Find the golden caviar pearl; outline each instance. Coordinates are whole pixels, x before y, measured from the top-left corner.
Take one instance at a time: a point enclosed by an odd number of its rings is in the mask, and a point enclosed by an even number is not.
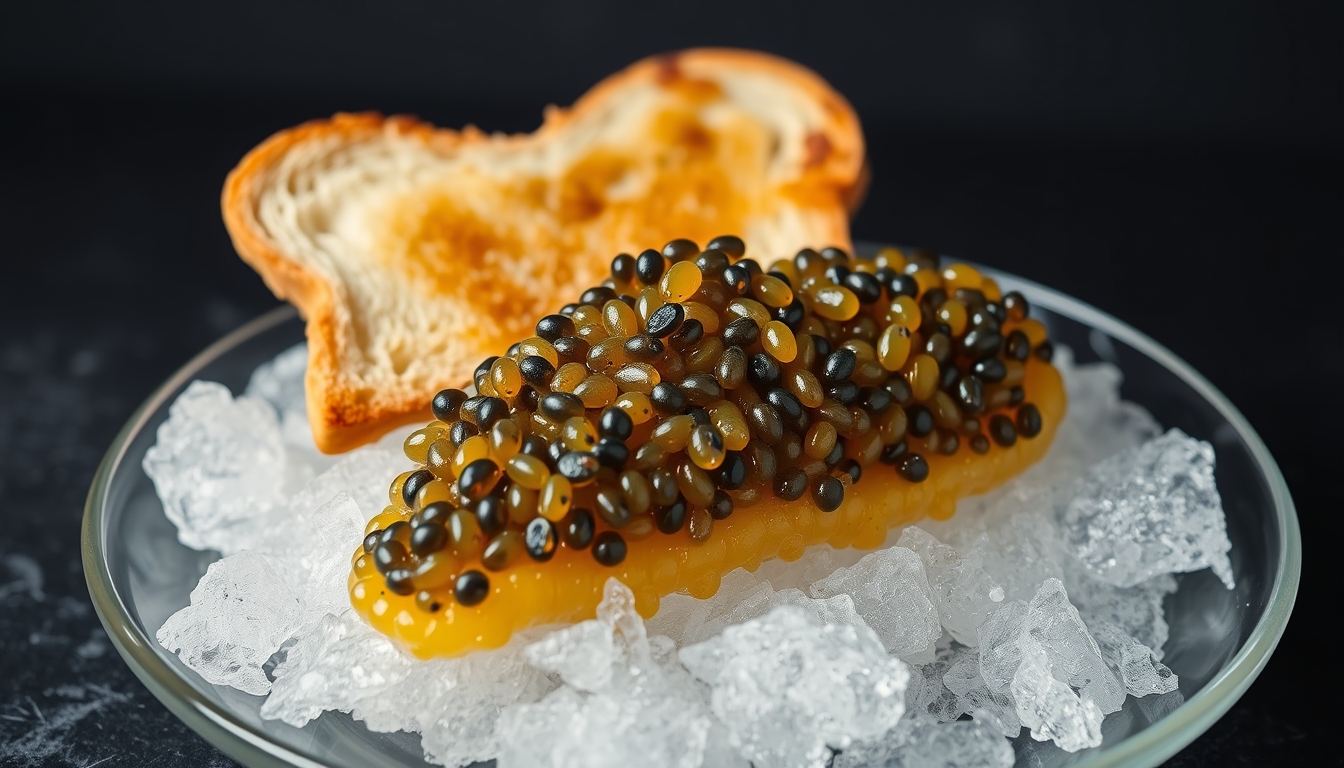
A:
[[[980,289],[987,302],[998,302],[1002,300],[1002,293],[1000,288],[995,280],[984,276]]]
[[[947,324],[950,328],[953,338],[962,335],[966,329],[968,314],[965,306],[960,300],[950,299],[942,304],[935,313],[939,322]]]
[[[911,342],[910,331],[904,326],[893,323],[884,330],[878,341],[877,352],[878,361],[883,369],[890,371],[898,371],[906,364],[911,348]]]
[[[741,385],[746,375],[748,359],[746,353],[740,347],[734,346],[725,350],[714,370],[714,374],[719,384],[725,389],[735,389]]]
[[[800,334],[814,335],[824,337],[828,337],[828,330],[822,320],[815,316],[810,315],[804,318],[804,319],[795,333]]]
[[[477,519],[471,511],[464,509],[458,509],[449,515],[446,525],[448,533],[449,548],[458,557],[466,559],[474,557],[479,554],[484,545],[484,536]]]
[[[904,408],[897,406],[892,406],[879,418],[878,431],[884,444],[891,445],[902,439],[905,435],[908,422]]]
[[[912,276],[919,288],[920,295],[922,296],[928,291],[941,286],[941,275],[934,269],[923,268],[914,272]]]
[[[477,377],[476,381],[477,391],[479,395],[491,397],[498,396],[490,379],[488,370],[484,375]]]
[[[518,349],[520,357],[539,356],[545,359],[554,367],[559,367],[559,357],[557,352],[551,344],[545,340],[534,336],[526,339],[519,343]]]
[[[1025,378],[1025,367],[1022,362],[1015,360],[1008,360],[1004,362],[1005,370],[1004,378],[999,382],[1000,386],[1011,388],[1020,385]]]
[[[502,571],[520,560],[526,550],[521,534],[515,531],[504,531],[494,537],[486,547],[482,555],[482,564],[488,571]]]
[[[715,484],[707,473],[688,458],[678,463],[674,474],[676,486],[692,506],[705,507],[712,501],[715,490]]]
[[[759,329],[763,330],[772,318],[768,309],[762,304],[754,299],[738,298],[730,301],[724,312],[725,318],[725,324],[739,318],[750,318],[755,322]]]
[[[517,422],[511,418],[498,420],[490,429],[490,439],[491,457],[499,464],[503,464],[520,451],[522,439],[522,432]]]
[[[510,522],[520,525],[525,525],[538,515],[539,492],[516,483],[510,485],[505,500]]]
[[[415,569],[412,582],[417,590],[430,590],[443,588],[451,583],[461,570],[461,559],[451,552],[440,550],[426,556]]]
[[[863,465],[871,464],[879,459],[884,445],[880,432],[876,430],[872,430],[847,442],[846,448],[849,455]],[[893,410],[903,410],[898,407]]]
[[[440,479],[435,479],[423,485],[417,493],[415,501],[415,508],[419,510],[432,503],[441,501],[453,503],[457,502],[456,484]]]
[[[887,267],[899,273],[903,271],[908,262],[904,253],[899,249],[895,247],[885,247],[878,252],[874,259],[875,266],[879,268],[883,267]]]
[[[671,302],[684,302],[698,291],[703,281],[702,274],[693,261],[683,261],[672,265],[663,276],[659,284],[660,290],[665,299]]]
[[[766,274],[758,274],[752,276],[751,285],[752,295],[764,305],[775,308],[788,307],[793,301],[793,291],[785,282],[776,277]]]
[[[687,370],[692,373],[713,373],[726,349],[721,337],[711,336],[702,340],[690,350],[685,359]]]
[[[844,322],[854,318],[860,307],[860,303],[856,295],[846,287],[829,284],[814,289],[811,295],[813,311],[819,316],[825,319]]]
[[[551,474],[547,479],[541,491],[539,502],[540,515],[553,522],[559,523],[570,511],[573,495],[572,483],[561,474]]]
[[[847,339],[839,346],[853,351],[856,357],[856,361],[860,363],[864,362],[877,360],[877,352],[874,346],[868,342],[861,339]]]
[[[376,531],[384,530],[393,523],[404,519],[404,516],[392,506],[387,506],[378,514],[373,517],[366,525],[364,532],[365,536]]]
[[[718,313],[704,302],[690,301],[683,304],[686,322],[693,319],[700,322],[706,335],[718,332],[720,325],[720,321]]]
[[[705,470],[715,470],[723,463],[726,454],[726,450],[722,436],[716,427],[707,424],[696,427],[692,432],[687,449],[687,454],[696,465]]]
[[[531,417],[531,422],[530,424],[532,433],[544,438],[549,442],[555,440],[560,435],[560,426],[551,421],[540,413],[534,413]]]
[[[606,302],[603,306],[602,311],[604,327],[611,336],[618,337],[628,337],[639,332],[639,322],[635,310],[624,302],[614,299]]]
[[[646,423],[653,415],[652,403],[646,393],[634,391],[626,391],[616,400],[615,405],[625,411],[636,426]]]
[[[807,457],[814,459],[824,459],[834,448],[838,435],[835,426],[828,421],[817,421],[809,429],[804,439],[804,452]]]
[[[818,407],[823,399],[823,390],[819,381],[811,371],[801,370],[794,373],[788,380],[788,388],[799,400],[805,407],[812,408]]]
[[[425,464],[427,469],[437,477],[443,479],[450,479],[455,476],[452,461],[458,449],[449,439],[440,438],[433,441],[427,450]]]
[[[1022,331],[1027,337],[1033,348],[1046,341],[1048,337],[1048,333],[1045,327],[1040,321],[1033,318],[1028,318],[1017,323],[1014,329]]]
[[[622,337],[612,337],[593,344],[589,351],[587,359],[587,368],[594,373],[606,373],[620,367],[628,361],[628,356],[624,347],[626,339]]]
[[[595,323],[591,324],[579,326],[576,332],[577,336],[591,345],[594,345],[603,340],[609,337],[604,325],[600,323]]]
[[[878,360],[865,360],[857,364],[854,372],[851,377],[859,386],[878,386],[886,381],[889,374]]]
[[[553,391],[572,393],[577,386],[590,374],[584,364],[576,362],[571,362],[565,364],[558,369],[552,377],[550,386]]]
[[[943,287],[949,295],[962,288],[975,289],[980,289],[983,279],[978,270],[968,264],[953,264],[945,267],[941,273]]]
[[[408,436],[403,445],[403,451],[407,458],[418,464],[425,463],[428,448],[433,439],[429,430],[420,428]]]
[[[562,427],[562,440],[565,448],[570,451],[590,452],[597,443],[597,433],[590,421],[584,416],[576,416],[567,420]]]
[[[585,304],[575,309],[571,317],[576,327],[581,327],[587,325],[602,325],[602,314],[600,308]]]
[[[662,295],[656,287],[648,286],[641,290],[636,299],[635,311],[641,322],[646,323],[650,315],[665,304]]]
[[[711,536],[714,522],[711,514],[704,508],[694,510],[689,514],[688,525],[688,531],[693,542],[700,544],[706,542]]]
[[[632,470],[626,470],[619,475],[619,482],[625,503],[628,509],[632,515],[641,515],[651,507],[651,490],[648,481],[642,473]]]
[[[908,362],[905,372],[906,379],[910,386],[915,399],[922,402],[930,399],[937,390],[940,374],[938,363],[931,355],[922,353],[915,356]]]
[[[657,470],[664,465],[667,453],[662,447],[652,442],[648,442],[638,448],[635,453],[634,460],[634,468],[641,471]]]
[[[609,377],[599,374],[593,374],[586,379],[576,387],[573,393],[581,399],[585,407],[590,409],[603,408],[614,402],[618,394],[617,385]]]
[[[474,460],[491,457],[490,443],[487,437],[482,435],[475,435],[462,442],[455,454],[452,463],[452,473],[454,477],[459,476],[464,468]]]
[[[507,357],[500,357],[491,367],[489,379],[498,397],[511,398],[517,395],[523,384],[521,372],[517,362]]]
[[[687,445],[695,425],[694,419],[688,415],[675,415],[666,419],[654,429],[650,436],[650,442],[658,446],[667,453],[673,453],[683,450]]]
[[[505,466],[505,470],[511,480],[516,483],[533,490],[540,490],[547,482],[552,475],[545,463],[537,457],[520,453],[509,459]]]
[[[884,322],[900,325],[912,331],[916,330],[921,326],[923,319],[921,310],[917,302],[909,296],[901,295],[892,301],[884,317]]]
[[[403,507],[405,502],[402,497],[402,488],[405,482],[415,470],[411,470],[402,473],[395,478],[389,488],[389,499],[393,507]]]
[[[742,451],[748,443],[750,438],[749,427],[745,418],[740,409],[733,403],[729,401],[721,401],[709,409],[710,418],[721,434],[726,449],[732,451]]]
[[[766,271],[769,272],[778,272],[784,275],[790,285],[800,285],[802,277],[795,264],[791,259],[779,259],[772,263]]]
[[[661,377],[656,368],[647,363],[627,363],[612,376],[618,388],[623,392],[634,391],[648,395],[655,386],[661,383]]]
[[[772,320],[767,324],[762,341],[764,350],[782,363],[792,362],[798,355],[798,347],[796,339],[791,329],[780,320]]]

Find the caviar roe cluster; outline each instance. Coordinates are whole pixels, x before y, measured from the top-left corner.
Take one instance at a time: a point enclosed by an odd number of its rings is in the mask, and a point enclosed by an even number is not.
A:
[[[928,483],[945,457],[949,482],[968,494],[1013,475],[1045,450],[1020,453],[972,476],[967,457],[991,457],[1042,433],[1048,419],[1032,400],[1031,366],[1050,399],[1049,418],[1062,417],[1063,401],[1045,327],[1027,316],[1027,301],[964,263],[940,267],[934,255],[886,249],[872,259],[853,258],[840,249],[808,250],[761,268],[738,237],[723,235],[702,250],[687,239],[612,260],[610,279],[536,324],[536,335],[481,363],[475,373],[475,396],[457,388],[438,392],[432,404],[435,420],[406,439],[404,452],[418,467],[394,479],[388,507],[370,522],[350,579],[353,605],[382,630],[407,641],[422,656],[501,645],[529,616],[490,617],[492,595],[512,595],[499,611],[533,613],[538,624],[590,612],[608,574],[634,587],[642,612],[651,613],[660,595],[682,588],[712,596],[722,572],[687,580],[699,548],[715,552],[716,529],[742,522],[724,545],[745,550],[714,561],[720,569],[770,556],[797,557],[811,542],[854,543],[840,507],[864,484],[893,497]],[[911,519],[935,497],[909,492]],[[766,538],[753,554],[747,530]],[[566,589],[585,594],[566,603]],[[759,511],[750,523],[732,518]]]

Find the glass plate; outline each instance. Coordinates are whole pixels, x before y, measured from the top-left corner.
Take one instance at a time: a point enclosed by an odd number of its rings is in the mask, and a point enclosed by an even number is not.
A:
[[[1216,478],[1226,511],[1236,589],[1229,592],[1208,570],[1178,577],[1179,589],[1165,602],[1170,631],[1164,662],[1179,675],[1184,703],[1174,708],[1128,699],[1123,710],[1106,717],[1103,746],[1070,755],[1024,735],[1015,740],[1020,763],[1047,766],[1157,765],[1194,740],[1230,708],[1259,674],[1282,635],[1294,603],[1300,575],[1301,542],[1292,499],[1274,460],[1245,419],[1221,393],[1183,361],[1142,333],[1085,304],[1045,287],[985,268],[1007,290],[1022,290],[1057,342],[1072,347],[1079,362],[1108,360],[1124,371],[1123,397],[1146,407],[1164,427],[1177,427],[1214,445],[1217,458]],[[301,729],[259,718],[262,698],[208,684],[155,642],[155,632],[169,615],[188,604],[188,595],[216,554],[192,550],[179,543],[142,468],[142,460],[175,397],[195,378],[218,381],[240,394],[254,368],[303,339],[303,324],[288,306],[259,317],[210,346],[163,384],[135,413],[112,444],[96,474],[86,506],[82,538],[83,563],[94,604],[112,641],[136,675],[173,713],[217,747],[246,766],[424,766],[418,735],[372,733],[346,714],[328,712]]]

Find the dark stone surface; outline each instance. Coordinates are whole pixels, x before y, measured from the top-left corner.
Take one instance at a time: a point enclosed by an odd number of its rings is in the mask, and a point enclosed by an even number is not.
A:
[[[137,404],[189,357],[229,330],[277,304],[258,278],[234,256],[218,216],[218,190],[230,165],[268,132],[351,104],[340,99],[190,95],[188,90],[100,92],[72,87],[66,90],[6,90],[0,132],[0,538],[0,766],[219,766],[233,764],[169,714],[134,677],[112,648],[89,604],[79,558],[79,527],[85,495],[100,456]],[[1225,718],[1169,763],[1176,766],[1340,764],[1331,722],[1340,718],[1339,697],[1315,692],[1316,685],[1337,684],[1337,666],[1313,660],[1330,642],[1322,631],[1338,606],[1338,570],[1331,558],[1344,499],[1337,474],[1340,409],[1326,393],[1344,381],[1336,343],[1344,214],[1343,166],[1336,142],[1208,143],[1190,136],[1122,136],[917,129],[894,119],[867,122],[874,184],[854,227],[857,237],[923,245],[1013,271],[1079,297],[1151,334],[1208,376],[1248,417],[1279,461],[1299,508],[1307,555],[1294,621],[1259,681]],[[401,93],[379,106],[412,110],[443,124],[521,130],[535,126],[536,108],[473,94],[468,101],[417,101]]]

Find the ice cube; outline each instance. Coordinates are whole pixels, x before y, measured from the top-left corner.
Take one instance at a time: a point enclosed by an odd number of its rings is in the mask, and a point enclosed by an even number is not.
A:
[[[1177,676],[1158,659],[1153,651],[1127,634],[1120,626],[1106,621],[1088,622],[1088,628],[1096,642],[1107,665],[1123,683],[1127,692],[1136,697],[1168,693],[1177,689],[1179,682]]]
[[[976,629],[1005,597],[1005,591],[983,569],[968,561],[953,548],[942,543],[918,527],[910,526],[902,534],[897,546],[908,548],[921,558],[942,626],[959,642],[966,645],[974,645],[976,641]]]
[[[852,567],[839,569],[829,576],[813,584],[808,590],[816,598],[831,598],[841,595],[852,595],[855,609],[868,625],[874,630],[888,652],[910,662],[932,661],[934,645],[942,633],[938,612],[921,557],[909,549],[900,546],[877,551],[865,556]]]
[[[1174,429],[1166,434],[1105,460],[1087,472],[1062,514],[1072,552],[1097,578],[1120,587],[1133,586],[1164,573],[1187,572],[1209,567],[1229,587],[1233,587],[1225,520],[1213,474],[1214,454],[1211,446]]]
[[[904,664],[888,655],[872,629],[840,624],[826,625],[802,608],[785,605],[760,618],[728,628],[721,636],[680,650],[680,660],[694,675],[711,686],[711,708],[727,728],[730,742],[758,768],[793,766],[824,766],[832,748],[843,749],[856,739],[873,739],[890,729],[904,712],[903,695],[909,676]]]
[[[939,722],[948,722],[956,720],[963,714],[957,696],[944,685],[944,676],[956,652],[949,648],[940,650],[932,662],[909,665],[910,676],[905,695],[906,720],[923,719]]]
[[[1095,702],[1103,714],[1118,711],[1124,703],[1125,691],[1119,678],[1106,665],[1098,647],[1075,607],[1070,603],[1064,585],[1056,578],[1044,582],[1029,605],[1025,629],[1032,639],[1041,646],[1055,677],[1077,689],[1081,698]]]
[[[212,684],[227,685],[255,695],[267,693],[271,684],[261,668],[298,627],[302,608],[299,590],[283,576],[285,569],[267,555],[246,551],[214,562],[190,594],[191,604],[170,616],[156,635],[159,643],[170,652],[178,653],[184,663]]]
[[[365,522],[356,503],[345,492],[340,494],[310,514],[295,519],[301,527],[298,535],[292,539],[293,552],[289,553],[289,558],[303,568],[304,624],[319,620],[325,614],[340,614],[351,610],[346,581],[349,575],[351,554],[357,549],[362,538]]]
[[[317,454],[306,412],[305,377],[308,358],[307,343],[301,343],[281,353],[275,358],[257,368],[253,373],[244,392],[245,396],[262,400],[270,404],[276,413],[283,437],[287,445]]]
[[[408,459],[399,451],[395,452],[366,445],[348,453],[330,467],[309,481],[286,502],[292,515],[307,515],[342,492],[348,494],[357,505],[364,523],[389,506],[388,487],[398,474],[413,468]]]
[[[214,382],[193,381],[169,408],[169,418],[158,429],[156,443],[147,452],[142,465],[154,483],[168,519],[177,527],[180,542],[195,549],[215,549],[226,555],[257,547],[267,533],[259,522],[270,518],[283,499],[287,457],[274,411],[263,401],[248,397],[233,398],[227,388]]]
[[[1014,764],[1014,752],[1008,741],[988,727],[976,722],[954,722],[941,724],[903,720],[882,738],[871,742],[857,743],[834,759],[833,768],[986,768],[1006,768]]]
[[[1167,639],[1169,630],[1164,613],[1164,599],[1177,590],[1177,581],[1169,574],[1159,575],[1132,587],[1117,587],[1092,577],[1084,566],[1071,558],[1066,564],[1066,583],[1070,599],[1090,627],[1094,621],[1104,621],[1118,625],[1124,632],[1152,650],[1158,660],[1163,659],[1163,647]]]
[[[982,679],[978,648],[961,649],[950,659],[942,679],[943,683],[957,698],[955,710],[969,715],[1006,737],[1015,738],[1019,735],[1022,725],[1014,700],[1005,692],[991,691]]]
[[[1032,738],[1041,741],[1051,740],[1063,750],[1071,752],[1100,745],[1102,740],[1101,727],[1104,715],[1094,701],[1078,697],[1067,683],[1056,678],[1046,651],[1038,643],[1023,643],[1021,662],[1012,679],[1010,690],[1023,725],[1029,728]]]

